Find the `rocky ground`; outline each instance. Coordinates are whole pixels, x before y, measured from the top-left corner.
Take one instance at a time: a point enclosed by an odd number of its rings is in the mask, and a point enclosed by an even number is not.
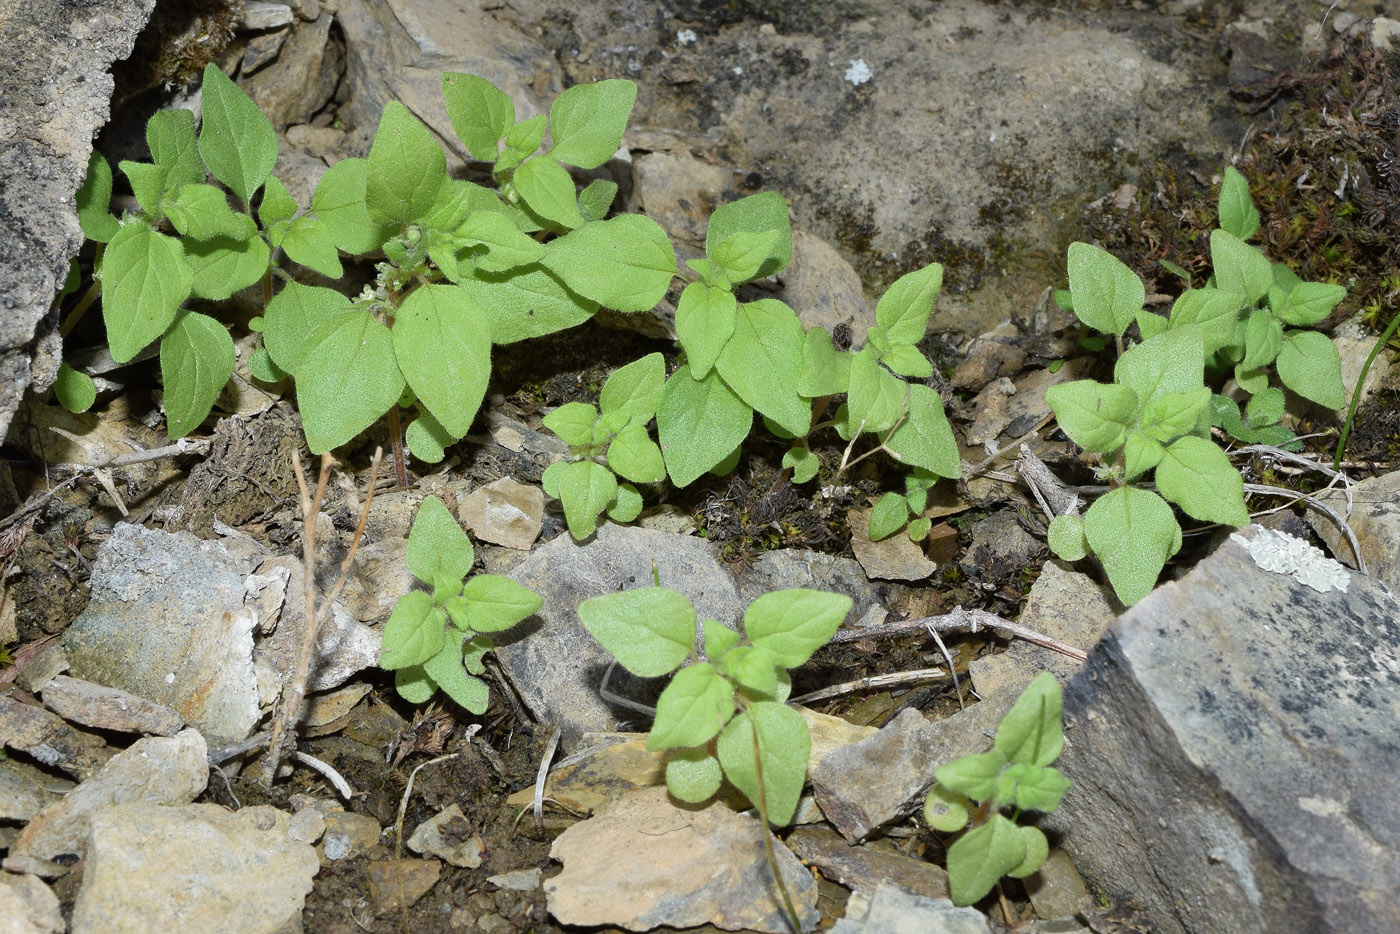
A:
[[[813,734],[809,791],[779,842],[781,872],[812,926],[839,931],[1362,931],[1400,926],[1400,812],[1391,724],[1400,704],[1400,388],[1383,353],[1372,367],[1342,474],[1327,472],[1340,414],[1295,408],[1292,425],[1317,434],[1299,460],[1259,451],[1236,458],[1248,480],[1309,494],[1309,503],[1251,498],[1256,526],[1194,533],[1155,593],[1125,611],[1091,565],[1047,560],[1043,517],[1014,470],[1019,441],[1066,475],[1079,469],[1046,421],[1045,390],[1093,367],[1071,319],[1051,302],[1070,239],[1097,239],[1135,266],[1156,302],[1175,284],[1156,259],[1191,263],[1213,207],[1213,178],[1232,160],[1250,169],[1275,258],[1352,292],[1327,323],[1351,389],[1398,293],[1385,185],[1395,173],[1398,10],[1382,4],[1163,3],[621,2],[361,0],[176,4],[130,1],[81,27],[110,40],[52,52],[54,88],[96,83],[139,31],[110,95],[31,94],[67,145],[10,148],[4,185],[19,217],[67,217],[93,129],[107,159],[144,158],[144,120],[158,107],[199,105],[188,83],[210,59],[238,79],[282,134],[276,173],[303,205],[328,164],[366,152],[384,102],[399,99],[441,136],[454,172],[470,170],[439,98],[442,71],[480,73],[511,94],[523,118],[575,82],[628,76],[639,96],[622,151],[606,167],[627,201],[665,226],[682,257],[698,255],[712,208],[753,191],[779,190],[792,205],[794,265],[757,286],[797,308],[806,323],[864,333],[878,295],[899,275],[937,259],[948,271],[926,342],[963,450],[965,480],[937,488],[928,539],[868,541],[864,518],[885,479],[874,469],[811,489],[780,484],[777,447],[758,441],[737,473],[664,495],[635,522],[575,543],[539,478],[566,451],[539,419],[565,401],[594,401],[607,372],[654,349],[674,358],[673,306],[497,350],[486,408],[471,436],[401,489],[382,470],[345,586],[323,631],[295,756],[273,777],[259,748],[307,626],[302,520],[291,456],[307,458],[289,386],[257,383],[241,365],[213,415],[185,448],[152,460],[131,455],[167,446],[154,359],[116,368],[91,320],[64,339],[63,358],[101,381],[97,407],[72,416],[40,392],[0,394],[9,424],[0,465],[0,931],[350,931],[789,930],[768,878],[757,821],[731,794],[707,809],[680,808],[664,793],[663,758],[645,749],[646,718],[597,691],[609,658],[578,624],[578,602],[660,576],[710,617],[733,622],[758,594],[799,585],[849,594],[848,630],[795,673],[793,694]],[[946,846],[915,814],[939,764],[984,749],[1020,689],[1043,670],[1064,684],[1070,795],[1042,824],[1055,847],[1043,869],[964,909],[947,901]],[[479,718],[447,702],[412,707],[377,666],[381,624],[411,585],[404,544],[418,504],[438,496],[474,537],[480,567],[530,585],[545,603],[490,656],[491,707]],[[45,386],[56,366],[51,272],[21,262],[78,249],[63,221],[39,238],[8,225],[4,362],[16,388]],[[365,502],[382,426],[344,448],[316,525],[316,599],[332,589]],[[37,4],[30,46],[53,41],[62,5]],[[1370,187],[1363,212],[1341,210],[1364,172]],[[645,701],[648,684],[614,678],[614,691]],[[243,322],[260,311],[256,295],[221,316]],[[0,140],[32,117],[1,109]]]

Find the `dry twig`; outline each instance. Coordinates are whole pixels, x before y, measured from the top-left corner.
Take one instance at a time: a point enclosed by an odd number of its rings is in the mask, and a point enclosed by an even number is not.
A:
[[[935,629],[940,633],[965,631],[975,633],[984,628],[989,629],[1042,646],[1082,662],[1087,660],[1087,652],[982,610],[966,610],[959,606],[945,615],[905,620],[872,627],[839,630],[830,641],[836,643],[883,637]]]

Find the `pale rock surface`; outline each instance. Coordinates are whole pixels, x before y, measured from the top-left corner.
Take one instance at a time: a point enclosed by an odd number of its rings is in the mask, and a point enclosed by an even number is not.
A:
[[[793,231],[792,261],[779,275],[783,285],[782,299],[796,311],[806,327],[820,326],[833,334],[843,325],[850,329],[850,337],[858,347],[864,343],[866,330],[875,324],[874,304],[866,299],[860,277],[850,263],[827,241],[804,229],[798,228]]]
[[[0,934],[62,934],[66,928],[58,899],[45,883],[34,875],[7,873],[0,873]]]
[[[380,633],[357,620],[345,607],[337,603],[319,631],[306,688],[310,691],[323,691],[338,687],[359,671],[377,663],[382,639]],[[259,568],[259,574],[268,574],[275,568],[285,569],[289,582],[276,630],[258,642],[256,656],[260,664],[275,671],[283,685],[290,679],[300,652],[306,625],[304,563],[290,555],[266,559]],[[318,588],[314,596],[319,607],[325,598]]]
[[[936,571],[938,566],[927,558],[920,546],[910,540],[906,532],[902,530],[878,541],[871,541],[868,533],[871,508],[849,510],[848,519],[852,534],[850,543],[857,560],[869,577],[883,580],[918,581],[928,577]]]
[[[183,718],[174,710],[124,691],[65,676],[59,675],[46,683],[42,690],[42,700],[46,707],[68,720],[92,728],[122,732],[169,736],[178,732],[184,725]]]
[[[515,549],[528,550],[540,534],[545,500],[543,491],[537,486],[520,483],[510,477],[504,477],[479,488],[460,500],[457,517],[476,539]]]
[[[411,906],[436,884],[441,874],[441,863],[436,860],[410,859],[372,861],[367,868],[370,897],[374,903],[376,916],[385,916]]]
[[[1400,593],[1400,470],[1383,475],[1367,479],[1353,485],[1350,498],[1351,512],[1347,514],[1348,498],[1345,491],[1336,489],[1313,494],[1346,518],[1356,536],[1370,575],[1382,581],[1395,592]],[[1356,561],[1350,545],[1329,518],[1309,509],[1307,519],[1338,560],[1352,567],[1356,567]]]
[[[467,822],[459,804],[453,803],[417,827],[407,841],[408,847],[415,852],[439,858],[454,866],[472,869],[478,868],[482,863],[482,841],[479,835],[470,832],[471,826]]]
[[[887,840],[853,846],[826,825],[799,827],[787,836],[785,843],[804,861],[818,867],[824,877],[857,892],[873,893],[882,885],[893,885],[910,894],[928,897],[948,897],[948,880],[946,871],[929,861],[911,858],[896,851]]]
[[[73,727],[60,717],[37,706],[24,704],[9,696],[0,696],[0,745],[6,748],[22,751],[46,766],[55,767],[84,779],[92,775],[113,756],[114,752],[100,736]]]
[[[319,866],[313,847],[292,837],[293,816],[268,806],[251,806],[234,813],[210,804],[168,807],[146,804],[129,804],[105,809],[93,817],[83,882],[74,908],[72,934],[141,934],[152,931],[197,931],[201,934],[271,934],[300,929],[301,910]]]
[[[895,885],[881,885],[873,893],[857,892],[848,901],[845,915],[831,930],[831,934],[990,934],[991,929],[982,913],[971,907],[956,908],[948,898],[931,898],[907,893]]]

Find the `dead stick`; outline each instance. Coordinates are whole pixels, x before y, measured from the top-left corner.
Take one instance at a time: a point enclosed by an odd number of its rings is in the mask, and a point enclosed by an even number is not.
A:
[[[976,633],[985,627],[1050,649],[1082,662],[1087,660],[1087,652],[981,610],[967,610],[957,606],[953,611],[940,616],[917,618],[867,628],[839,630],[829,642],[838,643],[924,631],[932,628],[941,633],[964,631]]]

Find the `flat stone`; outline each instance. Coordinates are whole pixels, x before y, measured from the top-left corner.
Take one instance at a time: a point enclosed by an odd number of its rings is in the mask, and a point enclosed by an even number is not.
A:
[[[792,261],[779,274],[783,284],[782,298],[795,310],[807,328],[819,326],[833,334],[844,325],[858,341],[862,339],[867,328],[875,324],[874,305],[866,299],[860,277],[849,261],[824,239],[806,230],[799,228],[793,230]]]
[[[1347,494],[1341,490],[1330,490],[1314,495],[1345,517],[1357,538],[1369,574],[1383,582],[1395,592],[1400,592],[1400,470],[1367,479],[1353,485],[1351,492],[1351,513],[1347,516]],[[1350,545],[1330,519],[1309,509],[1307,519],[1338,560],[1353,568],[1357,566]]]
[[[972,907],[955,907],[948,898],[929,898],[908,893],[894,885],[882,885],[872,893],[855,892],[847,903],[845,916],[830,929],[831,934],[992,934],[984,914]]]
[[[540,547],[510,573],[510,577],[539,594],[544,601],[539,613],[497,640],[496,656],[525,703],[541,722],[561,726],[565,750],[571,749],[584,731],[617,731],[620,716],[599,696],[598,687],[613,658],[581,627],[576,606],[589,597],[652,584],[654,567],[663,585],[683,593],[693,602],[699,620],[711,618],[733,625],[742,617],[742,607],[733,578],[716,557],[713,546],[697,538],[605,523],[593,538],[581,545],[564,535]],[[644,703],[660,689],[655,681],[643,682],[616,668],[609,690]]]
[[[441,874],[441,863],[435,860],[407,859],[372,861],[367,868],[370,897],[374,903],[376,915],[381,917],[411,906],[436,884]]]
[[[633,164],[633,172],[640,209],[663,226],[670,234],[697,254],[702,251],[709,220],[714,210],[724,202],[724,192],[732,185],[730,173],[725,167],[699,160],[685,152],[652,152],[637,156]]]
[[[93,815],[105,809],[121,804],[170,805],[188,804],[205,789],[208,774],[207,747],[202,736],[196,730],[186,729],[174,736],[142,739],[115,755],[96,776],[84,782],[61,799],[47,806],[30,821],[10,850],[12,856],[20,855],[48,860],[62,854],[85,854],[88,843],[88,833]]]
[[[372,690],[372,686],[366,683],[357,683],[326,693],[307,697],[299,709],[297,720],[304,728],[322,731],[316,735],[324,735],[324,729],[347,717],[358,702]]]
[[[101,738],[71,726],[58,716],[39,707],[24,704],[9,696],[0,696],[0,745],[26,753],[45,765],[58,768],[81,778],[90,777],[116,753]]]
[[[162,704],[158,704],[124,691],[65,676],[59,675],[46,683],[42,690],[42,699],[46,707],[68,720],[90,727],[121,732],[168,736],[175,734],[184,726],[184,720],[177,712]]]
[[[58,898],[41,879],[31,874],[0,873],[0,931],[4,934],[62,934],[66,929]]]
[[[307,691],[324,691],[338,687],[359,671],[377,663],[382,639],[380,633],[357,620],[345,607],[338,603],[333,605],[330,616],[321,625],[306,686]],[[257,644],[257,657],[262,664],[274,670],[283,686],[290,679],[300,652],[306,625],[304,577],[303,562],[290,556],[280,556],[265,560],[259,568],[259,574],[268,574],[272,568],[285,568],[290,576],[286,596],[276,630]],[[318,607],[324,598],[318,588],[315,597]]]
[[[536,486],[519,483],[510,477],[503,477],[474,491],[459,502],[458,517],[477,539],[512,548],[528,550],[540,534],[545,500],[543,490]]]
[[[257,681],[252,661],[254,616],[243,607],[245,575],[253,569],[238,561],[221,542],[200,540],[188,533],[170,533],[121,522],[98,550],[92,576],[92,600],[62,637],[74,676],[119,689],[172,708],[216,746],[245,739],[260,717]]]
[[[340,43],[327,42],[334,17],[326,13],[313,21],[294,23],[276,59],[250,76],[239,80],[241,85],[279,132],[294,124],[305,124],[330,101],[344,67],[345,59]]]
[[[250,806],[234,813],[210,804],[166,807],[148,804],[122,804],[94,814],[83,879],[74,908],[72,934],[138,934],[151,931],[198,931],[202,934],[272,934],[301,929],[301,909],[320,865],[311,846],[288,836],[293,823],[291,814],[268,806]]]
[[[779,549],[762,553],[754,563],[738,572],[738,585],[741,598],[746,605],[765,593],[780,589],[805,588],[844,594],[852,598],[853,604],[844,624],[851,627],[874,611],[884,609],[878,588],[871,582],[858,560],[796,549]]]
[[[1072,860],[1062,849],[1054,848],[1050,852],[1045,863],[1035,872],[1024,879],[1023,884],[1036,913],[1045,919],[1071,918],[1092,904],[1093,899]]]
[[[72,782],[56,778],[29,764],[12,758],[0,758],[0,821],[13,821],[26,822],[36,815],[42,808],[55,801],[74,787]]]
[[[440,858],[454,866],[472,869],[478,868],[482,863],[482,841],[479,835],[471,832],[471,827],[458,804],[453,803],[417,827],[407,841],[408,847],[417,853]]]
[[[540,868],[515,870],[487,877],[488,882],[501,888],[513,891],[531,892],[540,888],[542,874]]]
[[[854,509],[847,512],[851,531],[851,546],[856,558],[869,577],[888,580],[915,581],[927,578],[937,570],[937,565],[928,559],[919,545],[911,541],[906,533],[900,531],[878,541],[871,541],[868,536],[870,509]]]
[[[948,897],[948,874],[940,867],[930,862],[911,858],[897,852],[884,841],[855,845],[850,844],[831,828],[820,825],[799,827],[787,836],[785,843],[802,860],[817,866],[825,877],[855,891],[872,893],[883,884],[893,885],[910,894],[931,897]]]
[[[1400,800],[1394,792],[1400,761],[1392,713],[1400,708],[1400,605],[1381,581],[1352,572],[1343,591],[1310,587],[1292,573],[1264,570],[1241,541],[1255,543],[1265,530],[1253,525],[1232,535],[1182,579],[1162,585],[1119,617],[1065,693],[1068,745],[1057,765],[1076,783],[1059,810],[1043,821],[1095,889],[1135,899],[1158,930],[1168,934],[1297,930],[1328,932],[1400,930]]]
[[[16,682],[20,687],[32,694],[38,695],[43,685],[56,676],[69,670],[70,665],[61,643],[53,642],[36,654],[17,675]]]
[[[293,12],[290,6],[278,3],[264,2],[257,0],[248,0],[245,4],[242,25],[244,29],[257,31],[273,29],[289,25],[293,22]]]
[[[337,861],[351,858],[365,853],[380,843],[383,829],[375,819],[367,815],[341,811],[332,811],[324,814],[325,831],[318,851],[325,861]]]
[[[550,855],[564,864],[562,873],[543,882],[550,912],[562,925],[613,925],[632,931],[644,931],[659,926],[690,927],[708,923],[722,928],[788,934],[790,928],[779,898],[769,882],[759,822],[720,805],[698,808],[673,805],[663,787],[633,791],[599,815],[568,828],[553,842]],[[783,844],[773,840],[781,873],[806,930],[817,922],[815,879]]]

